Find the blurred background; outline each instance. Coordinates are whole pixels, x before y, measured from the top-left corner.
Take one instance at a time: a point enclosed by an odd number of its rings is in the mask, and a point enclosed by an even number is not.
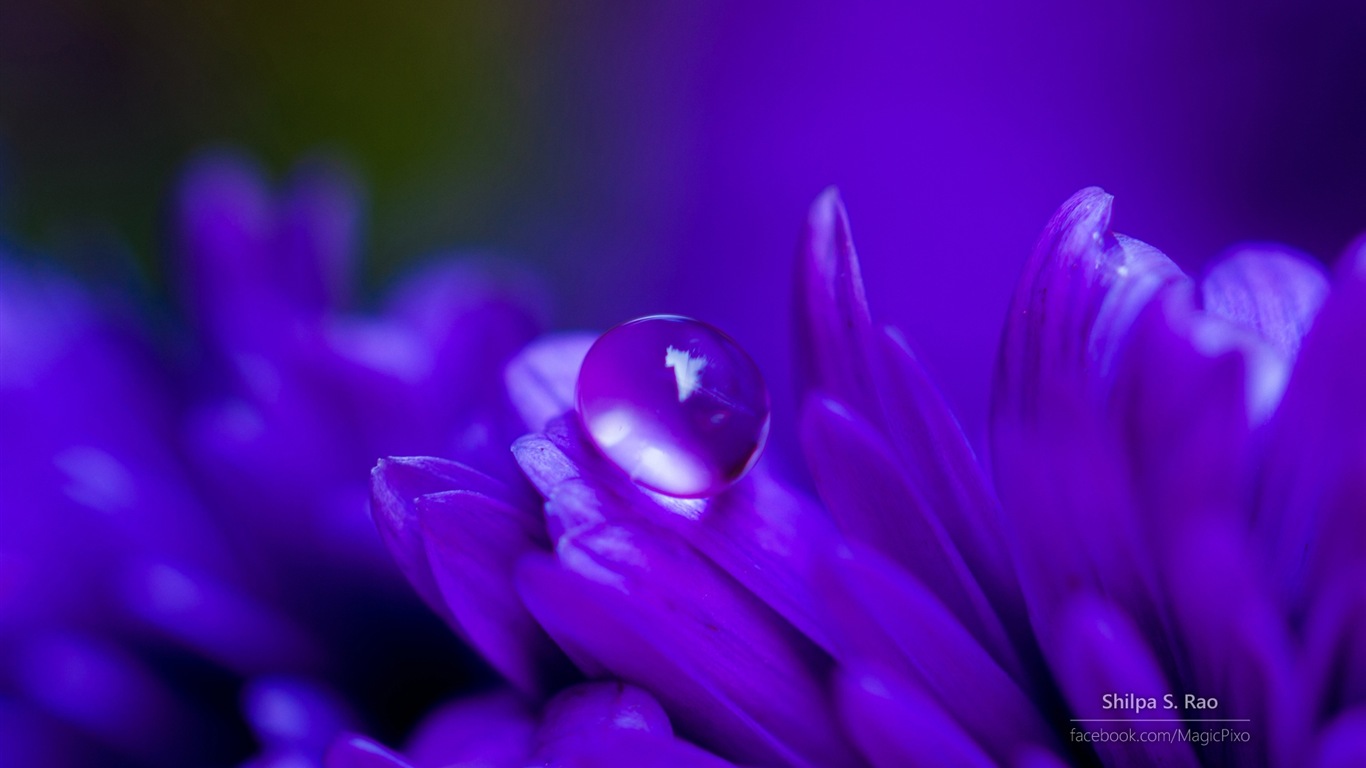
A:
[[[164,209],[181,163],[205,144],[231,143],[256,153],[279,173],[301,154],[321,150],[349,160],[359,172],[370,204],[363,267],[373,288],[411,259],[453,245],[509,254],[538,265],[557,285],[559,325],[601,327],[643,312],[693,312],[733,332],[774,372],[785,370],[788,266],[803,209],[822,187],[837,183],[847,198],[878,313],[908,327],[977,438],[996,333],[1018,265],[1054,207],[1079,187],[1096,183],[1118,196],[1116,225],[1193,268],[1235,240],[1277,238],[1330,261],[1364,223],[1366,177],[1366,5],[1352,0],[1185,3],[1048,0],[1039,3],[759,4],[741,10],[719,2],[645,4],[488,2],[383,4],[308,0],[253,0],[202,7],[136,0],[117,2],[4,0],[0,5],[0,191],[8,237],[98,274],[98,246],[123,250],[153,287],[162,275]]]
[[[875,315],[908,331],[974,440],[981,444],[995,342],[1016,275],[1052,210],[1081,186],[1099,185],[1116,195],[1115,229],[1155,244],[1191,271],[1239,240],[1281,240],[1330,263],[1366,223],[1366,5],[1359,0],[1243,1],[868,3],[578,3],[285,0],[186,5],[138,0],[0,0],[0,244],[146,306],[170,306],[171,200],[186,163],[205,148],[233,146],[256,156],[279,179],[301,158],[320,154],[347,162],[359,178],[367,210],[362,227],[362,307],[425,255],[452,249],[520,260],[545,276],[554,327],[599,329],[643,313],[674,312],[700,317],[732,333],[761,363],[775,396],[774,454],[793,457],[789,325],[792,263],[805,208],[826,185],[839,185],[849,209]],[[383,681],[346,686],[411,703],[361,714],[374,733],[397,740],[422,708],[461,686],[484,684],[488,674],[388,666]],[[241,682],[230,674],[163,653],[160,671],[216,694],[206,706],[231,720]],[[432,618],[402,619],[414,602],[396,608],[387,625],[443,638],[406,645],[475,665]],[[234,760],[252,749],[245,725],[221,737]]]

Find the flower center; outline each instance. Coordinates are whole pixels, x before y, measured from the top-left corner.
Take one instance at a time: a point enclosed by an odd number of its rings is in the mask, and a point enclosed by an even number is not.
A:
[[[577,384],[578,410],[584,426],[596,446],[638,484],[670,496],[691,498],[715,495],[739,480],[757,460],[767,437],[770,412],[769,396],[759,368],[737,343],[717,329],[702,322],[678,316],[658,315],[636,319],[614,327],[596,340],[583,362]]]

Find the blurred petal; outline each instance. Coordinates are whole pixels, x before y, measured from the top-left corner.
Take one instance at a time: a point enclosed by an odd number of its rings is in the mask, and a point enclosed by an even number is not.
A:
[[[336,739],[328,750],[323,761],[324,768],[417,768],[396,753],[368,737],[352,734],[344,734]]]
[[[825,663],[814,647],[754,596],[673,535],[646,522],[605,519],[602,501],[586,486],[581,493],[552,493],[546,516],[562,520],[551,528],[564,531],[556,546],[558,562],[540,556],[524,558],[518,573],[524,602],[550,634],[589,675],[604,671],[651,692],[662,702],[682,729],[736,760],[841,766],[850,759],[846,746],[835,729],[819,676]]]
[[[836,694],[843,722],[863,754],[877,768],[958,766],[988,768],[996,764],[933,700],[910,685],[896,682],[892,677],[855,669],[842,669],[836,679]]]
[[[280,217],[276,234],[277,265],[283,289],[297,307],[320,311],[341,306],[349,299],[357,255],[362,214],[361,189],[357,180],[341,163],[315,157],[300,163],[294,170],[280,203]]]
[[[476,765],[491,768],[522,768],[531,752],[534,721],[524,702],[510,692],[505,691],[462,698],[439,708],[424,718],[407,742],[405,753],[415,768],[444,768],[455,765]]]
[[[672,727],[661,705],[646,691],[618,682],[598,682],[582,684],[562,691],[546,704],[542,714],[542,723],[536,734],[537,753],[543,756],[571,751],[577,746],[598,740],[604,734],[616,731],[633,731],[669,738],[673,736]]]
[[[321,755],[343,730],[351,724],[352,717],[341,700],[332,692],[309,682],[292,678],[268,677],[250,681],[243,693],[243,708],[245,717],[265,749],[269,751],[294,750],[307,755]]]
[[[1141,698],[1152,698],[1161,704],[1164,694],[1174,693],[1142,638],[1127,616],[1099,598],[1082,596],[1071,601],[1060,616],[1060,623],[1051,634],[1054,643],[1046,649],[1051,667],[1076,719],[1140,717],[1128,710],[1103,710],[1103,697],[1107,694],[1131,695]],[[1199,764],[1189,746],[1183,743],[1101,743],[1095,745],[1104,764],[1112,766],[1195,766]],[[1173,723],[1131,722],[1121,723],[1096,723],[1074,722],[1074,726],[1081,730],[1121,727],[1150,732],[1171,729]]]
[[[1202,304],[1208,312],[1254,331],[1293,362],[1301,343],[1329,290],[1328,281],[1321,266],[1309,256],[1284,246],[1268,243],[1241,245],[1223,254],[1207,272],[1201,282]]]
[[[807,402],[802,415],[802,443],[820,495],[845,534],[879,549],[907,569],[931,589],[982,642],[1008,657],[1005,636],[998,617],[927,502],[909,486],[881,436],[864,420],[837,401],[813,396]]]
[[[1334,284],[1303,344],[1282,403],[1270,425],[1265,463],[1259,474],[1258,527],[1273,555],[1274,566],[1294,610],[1303,611],[1312,591],[1330,583],[1366,558],[1366,477],[1366,355],[1366,247],[1365,239],[1340,262]]]
[[[575,408],[575,391],[579,369],[588,350],[596,339],[596,335],[576,332],[545,335],[526,346],[506,367],[504,377],[509,396],[513,405],[531,432],[544,431],[550,420]]]
[[[1048,744],[1050,732],[1020,685],[934,596],[910,576],[869,550],[857,550],[830,564],[825,597],[842,663],[876,664],[893,669],[919,688],[998,759],[1004,760],[1021,744]]]
[[[733,768],[732,764],[685,741],[632,731],[614,731],[601,735],[596,739],[577,742],[549,761],[549,765],[577,768],[622,768],[627,765],[633,768]]]
[[[795,328],[796,332],[799,394],[803,396],[812,389],[819,389],[847,403],[866,416],[877,415],[878,407],[867,359],[868,339],[871,333],[871,320],[847,217],[838,191],[833,187],[824,191],[811,206],[798,255]]]
[[[1248,551],[1242,528],[1225,521],[1195,521],[1167,533],[1173,544],[1166,558],[1167,593],[1171,596],[1187,667],[1184,693],[1219,699],[1218,715],[1186,711],[1186,717],[1246,718],[1254,735],[1253,742],[1212,744],[1201,751],[1216,762],[1238,765],[1287,765],[1303,754],[1313,710],[1304,693],[1305,680],[1288,626]]]
[[[1322,592],[1311,611],[1306,629],[1307,668],[1311,693],[1308,703],[1318,713],[1341,711],[1366,705],[1366,653],[1361,652],[1366,646],[1366,566],[1358,566],[1356,570],[1342,573],[1334,583]]]
[[[516,561],[525,552],[550,550],[540,516],[525,508],[517,507],[474,491],[454,490],[420,496],[415,501],[428,563],[454,627],[500,672],[524,692],[536,692],[562,658],[519,601],[513,579]]]
[[[1366,708],[1357,708],[1339,716],[1324,729],[1319,739],[1316,760],[1313,764],[1316,768],[1356,768],[1366,764]]]

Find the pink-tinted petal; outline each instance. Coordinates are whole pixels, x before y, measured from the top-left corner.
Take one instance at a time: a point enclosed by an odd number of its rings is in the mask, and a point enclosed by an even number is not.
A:
[[[543,756],[555,755],[573,751],[584,744],[593,742],[614,731],[634,731],[672,739],[673,731],[667,715],[659,703],[647,691],[619,682],[596,682],[582,684],[563,691],[545,705],[542,715],[542,723],[536,734],[537,753]]]
[[[1295,358],[1301,343],[1329,290],[1328,281],[1321,266],[1309,256],[1281,245],[1267,243],[1242,245],[1229,250],[1207,271],[1201,282],[1202,306],[1209,312],[1254,331],[1291,361]]]
[[[607,673],[652,692],[662,703],[682,730],[725,755],[742,761],[781,762],[809,765],[842,765],[849,761],[848,747],[836,731],[820,678],[824,663],[817,649],[759,600],[676,537],[647,523],[612,524],[597,506],[603,503],[591,490],[584,494],[556,495],[547,505],[547,516],[563,518],[557,527],[565,532],[556,546],[558,561],[539,556],[525,558],[519,570],[519,586],[527,606],[557,642],[589,674]]]
[[[1366,764],[1366,708],[1357,708],[1339,716],[1327,726],[1320,736],[1313,765],[1317,768],[1356,768]]]
[[[798,255],[795,321],[800,394],[816,388],[845,401],[861,413],[871,416],[879,411],[867,360],[868,339],[871,333],[871,319],[846,213],[837,190],[830,187],[812,204]]]
[[[552,675],[562,658],[519,601],[514,583],[515,562],[526,552],[550,550],[543,523],[534,510],[511,505],[475,491],[455,490],[419,496],[415,502],[427,562],[453,627],[504,676],[523,691],[534,692]]]
[[[860,667],[842,669],[836,679],[836,693],[842,720],[862,753],[877,768],[958,766],[987,768],[996,764],[968,734],[932,699],[913,686],[886,673],[876,673]]]
[[[909,486],[883,438],[866,421],[839,402],[826,398],[809,398],[802,414],[802,441],[819,493],[846,536],[880,549],[926,584],[983,643],[1004,654],[1008,645],[998,617],[931,508],[919,494]]]
[[[590,333],[572,332],[543,336],[525,347],[505,368],[504,379],[511,402],[530,431],[539,432],[544,431],[551,420],[573,409],[579,369],[596,336]]]
[[[1053,641],[1045,650],[1054,673],[1070,706],[1076,728],[1087,731],[1129,729],[1140,732],[1169,731],[1181,723],[1141,721],[1145,719],[1176,717],[1160,710],[1166,694],[1176,695],[1140,634],[1127,616],[1112,605],[1098,598],[1082,596],[1072,600],[1059,616],[1059,624],[1050,635]],[[1129,766],[1195,766],[1199,764],[1190,746],[1183,743],[1154,743],[1096,743],[1096,749],[1105,764],[1122,768]],[[1154,705],[1140,713],[1134,708],[1104,708],[1106,694],[1124,696],[1131,695]],[[1080,722],[1095,719],[1120,720],[1125,722]]]
[[[1259,474],[1258,524],[1286,592],[1296,609],[1303,610],[1308,597],[1366,558],[1366,477],[1366,377],[1366,269],[1366,243],[1365,239],[1340,262],[1333,288],[1304,340],[1282,403],[1269,427],[1269,443],[1264,466]]]
[[[465,697],[440,707],[423,718],[406,743],[404,752],[415,768],[444,768],[457,765],[476,765],[488,768],[520,768],[526,765],[531,752],[535,721],[521,698],[507,691]]]
[[[336,739],[327,751],[323,761],[324,768],[416,768],[401,756],[368,737],[352,734],[344,734]]]
[[[902,571],[870,550],[855,551],[829,564],[831,571],[823,586],[841,662],[879,664],[897,672],[924,691],[997,759],[1005,759],[1020,744],[1047,744],[1049,731],[1019,683],[928,590]]]

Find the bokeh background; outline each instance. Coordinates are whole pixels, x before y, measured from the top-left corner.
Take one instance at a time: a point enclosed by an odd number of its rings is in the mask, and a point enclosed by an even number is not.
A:
[[[93,283],[154,306],[168,303],[169,201],[185,162],[207,146],[242,147],[282,176],[300,156],[324,153],[354,167],[366,197],[362,296],[372,299],[416,259],[451,248],[522,260],[546,276],[555,326],[601,328],[643,313],[678,312],[706,319],[733,334],[758,359],[776,394],[774,453],[791,451],[789,298],[794,247],[806,206],[827,184],[839,185],[849,208],[875,314],[908,330],[975,441],[982,438],[991,363],[1008,295],[1025,256],[1053,209],[1081,186],[1096,184],[1117,195],[1115,228],[1159,246],[1191,271],[1239,240],[1282,240],[1329,262],[1366,224],[1366,9],[1359,0],[995,3],[578,3],[286,0],[184,5],[154,1],[0,0],[0,239]],[[414,670],[393,684],[417,701],[374,728],[395,738],[415,711],[466,678]],[[237,681],[215,676],[195,681],[190,683],[223,688],[230,718]]]
[[[558,323],[598,328],[640,313],[667,310],[695,313],[733,332],[775,373],[786,369],[787,268],[802,210],[823,186],[838,183],[847,197],[878,312],[912,332],[975,437],[979,434],[995,334],[1018,266],[1052,208],[1081,186],[1097,183],[1118,196],[1118,228],[1154,243],[1191,269],[1236,240],[1276,238],[1330,261],[1364,222],[1366,185],[1366,6],[1354,0],[1219,2],[859,3],[660,4],[491,2],[383,4],[281,0],[213,4],[5,0],[0,21],[0,140],[6,233],[98,276],[118,250],[154,288],[162,276],[165,199],[186,156],[209,143],[245,146],[279,172],[302,153],[326,151],[352,162],[366,185],[370,206],[364,268],[375,287],[417,256],[455,245],[513,255],[538,265],[559,287]]]

